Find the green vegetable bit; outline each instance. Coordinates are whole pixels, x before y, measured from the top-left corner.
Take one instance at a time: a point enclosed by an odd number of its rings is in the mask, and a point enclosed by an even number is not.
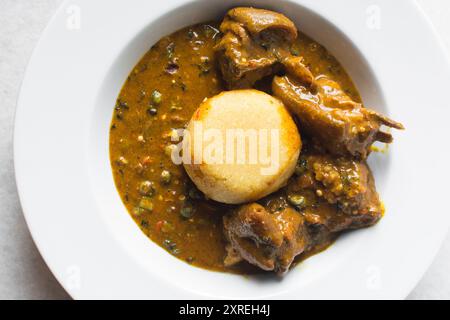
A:
[[[144,197],[140,200],[139,204],[139,208],[149,211],[153,211],[153,203],[151,199],[147,197]]]
[[[151,98],[152,104],[155,105],[159,105],[162,101],[162,95],[159,91],[155,90],[152,93]]]
[[[152,196],[155,194],[155,190],[154,183],[150,181],[144,181],[140,183],[139,187],[139,191],[141,195],[148,196]]]
[[[171,180],[171,173],[167,170],[163,170],[161,173],[161,182],[164,184],[169,184]]]
[[[288,194],[288,200],[290,204],[299,208],[303,208],[305,206],[306,202],[306,200],[304,196],[294,194],[290,194],[289,196]]]

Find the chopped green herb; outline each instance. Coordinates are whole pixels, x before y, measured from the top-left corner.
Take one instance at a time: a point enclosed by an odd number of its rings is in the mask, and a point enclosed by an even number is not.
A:
[[[152,104],[155,105],[159,105],[162,101],[162,95],[158,90],[154,90],[152,93],[151,98]]]
[[[153,203],[151,199],[147,197],[143,197],[140,201],[139,204],[139,208],[141,208],[148,211],[153,211]]]
[[[169,184],[171,180],[171,173],[167,170],[163,170],[161,173],[161,182],[164,184]]]
[[[288,200],[290,204],[299,208],[303,208],[305,206],[306,202],[306,200],[304,196],[294,194],[290,194],[289,196],[288,194]]]
[[[144,181],[140,183],[139,187],[139,191],[141,195],[148,196],[153,196],[155,192],[155,190],[154,183],[150,181]]]

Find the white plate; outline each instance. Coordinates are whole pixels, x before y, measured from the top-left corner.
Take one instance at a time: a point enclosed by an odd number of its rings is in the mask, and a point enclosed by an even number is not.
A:
[[[336,0],[270,1],[238,1],[206,0],[190,2],[179,0],[152,1],[144,0],[67,1],[57,13],[46,30],[29,64],[18,105],[15,132],[15,164],[18,188],[25,215],[35,242],[55,276],[74,298],[277,298],[300,299],[327,298],[404,298],[416,284],[433,259],[447,231],[450,217],[446,204],[449,176],[448,126],[449,112],[447,96],[450,83],[449,65],[439,40],[415,2],[407,0],[387,1],[367,0]],[[407,132],[395,132],[396,141],[387,155],[374,155],[371,160],[380,193],[387,207],[387,215],[376,227],[351,233],[342,237],[329,250],[310,259],[294,269],[282,280],[257,279],[206,271],[188,265],[174,258],[145,237],[129,216],[121,202],[115,188],[108,158],[108,130],[115,100],[126,77],[139,58],[161,37],[187,25],[221,17],[229,7],[252,4],[281,11],[291,17],[300,29],[320,42],[336,55],[353,77],[367,104],[406,124]]]

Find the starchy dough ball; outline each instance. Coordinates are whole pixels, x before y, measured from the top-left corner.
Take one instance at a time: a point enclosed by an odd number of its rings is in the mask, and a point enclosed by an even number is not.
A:
[[[189,133],[184,136],[191,143],[183,150],[184,156],[184,166],[188,174],[197,187],[208,197],[219,202],[230,204],[238,204],[258,200],[282,187],[294,171],[299,155],[301,147],[301,139],[296,125],[281,101],[263,92],[255,90],[237,90],[222,93],[203,102],[194,114],[187,128]]]

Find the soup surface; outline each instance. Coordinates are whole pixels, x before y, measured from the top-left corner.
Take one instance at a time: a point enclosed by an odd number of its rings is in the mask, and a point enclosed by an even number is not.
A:
[[[181,165],[174,165],[170,156],[177,133],[176,129],[185,127],[196,109],[203,100],[226,90],[213,48],[220,39],[219,22],[209,22],[188,27],[163,38],[152,47],[130,73],[117,100],[110,131],[110,158],[116,185],[123,202],[134,220],[144,233],[154,242],[176,257],[196,266],[212,270],[246,274],[257,272],[257,268],[243,262],[228,266],[224,264],[227,243],[223,230],[223,217],[233,206],[216,203],[205,198],[192,183]],[[362,101],[352,81],[340,64],[325,48],[304,34],[300,34],[290,50],[293,56],[303,55],[305,65],[317,76],[323,75],[339,84],[344,91],[356,102]],[[284,189],[258,202],[276,211],[290,201],[289,187]],[[326,248],[337,235],[332,235],[317,246],[306,251],[295,260],[298,261]],[[304,191],[303,196],[315,203],[313,210],[332,211],[326,203],[321,206],[321,200],[316,199],[316,195]],[[255,85],[258,89],[271,93],[270,82],[262,80]]]

